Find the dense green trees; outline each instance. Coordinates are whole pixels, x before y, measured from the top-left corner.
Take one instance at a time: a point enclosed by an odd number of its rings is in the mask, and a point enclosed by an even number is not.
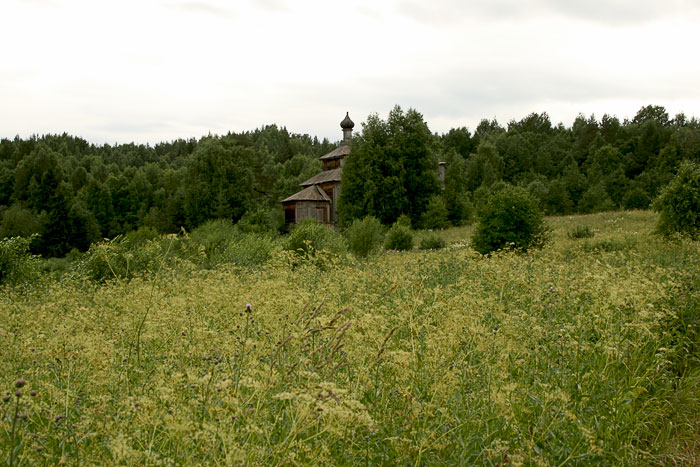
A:
[[[208,219],[225,218],[236,221],[248,211],[266,210],[272,212],[279,209],[278,201],[298,190],[298,183],[320,171],[318,157],[332,148],[330,142],[291,133],[272,125],[247,133],[205,137],[200,140],[179,140],[154,146],[129,144],[117,146],[94,146],[81,139],[66,135],[49,135],[24,139],[0,139],[0,238],[35,234],[31,250],[49,256],[62,256],[73,248],[86,250],[92,241],[122,235],[146,225],[160,232],[178,232],[182,227],[191,231]]]
[[[355,219],[362,218],[369,215],[377,218],[384,224],[391,224],[402,214],[408,215],[413,225],[419,224],[432,196],[438,192],[437,159],[432,148],[433,138],[421,114],[412,108],[405,112],[397,105],[385,121],[375,114],[369,116],[361,134],[352,141],[352,153],[344,164],[342,188],[338,211],[341,224],[348,225]]]
[[[570,127],[552,123],[546,113],[532,113],[503,127],[497,120],[482,120],[473,132],[462,126],[441,135],[431,134],[420,113],[395,107],[386,120],[370,114],[361,132],[352,140],[353,153],[345,160],[340,219],[348,223],[372,214],[387,226],[406,213],[414,227],[439,226],[446,220],[456,225],[482,214],[490,196],[506,183],[524,187],[548,215],[626,208],[647,209],[674,177],[685,160],[700,163],[700,121],[681,114],[671,117],[662,106],[645,106],[630,120],[620,121],[616,116],[578,116]],[[272,224],[279,222],[280,200],[300,189],[297,184],[321,171],[319,157],[335,146],[307,135],[292,134],[274,124],[253,131],[160,143],[154,146],[130,144],[97,146],[65,134],[0,140],[0,238],[37,234],[30,243],[33,254],[62,255],[74,248],[85,250],[91,242],[148,227],[160,232],[191,231],[210,219],[224,218],[234,222],[246,215],[268,217]],[[437,161],[447,162],[443,184],[437,181]]]

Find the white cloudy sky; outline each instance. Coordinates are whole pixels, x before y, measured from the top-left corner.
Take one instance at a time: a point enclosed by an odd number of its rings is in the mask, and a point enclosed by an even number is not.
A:
[[[473,130],[481,118],[496,118],[503,124],[533,112],[548,112],[552,120],[570,126],[578,113],[632,117],[643,104],[664,105],[671,115],[681,111],[700,118],[700,0],[687,0],[295,0],[2,0],[0,7],[0,137],[67,132],[97,143],[146,143],[252,129],[271,122],[285,126],[291,131],[339,140],[339,123],[347,110],[358,124],[374,111],[384,117],[395,104],[422,112],[432,131],[445,132],[453,127],[466,126]]]

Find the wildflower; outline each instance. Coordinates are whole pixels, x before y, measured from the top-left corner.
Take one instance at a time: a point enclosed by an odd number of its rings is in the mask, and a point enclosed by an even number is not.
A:
[[[9,402],[11,398],[10,397],[9,395],[5,395],[2,399],[4,403],[5,403]]]
[[[37,393],[37,391],[36,390],[32,390],[30,393],[30,394],[32,397],[36,397]]]
[[[15,393],[15,395],[18,399],[19,398],[22,396],[22,391],[18,389]]]
[[[248,303],[246,305],[246,313],[250,313],[252,312],[251,305],[252,304]]]
[[[17,379],[15,383],[15,387],[19,389],[25,386],[26,382],[24,379]]]

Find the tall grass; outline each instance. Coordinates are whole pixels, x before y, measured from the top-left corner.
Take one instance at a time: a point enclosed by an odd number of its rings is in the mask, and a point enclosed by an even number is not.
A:
[[[686,464],[698,461],[691,446],[698,430],[698,332],[700,245],[687,241],[669,245],[650,234],[655,216],[644,211],[549,219],[553,242],[543,249],[518,256],[504,252],[485,257],[470,251],[459,230],[443,232],[450,248],[371,256],[364,262],[334,254],[320,268],[316,261],[301,261],[289,268],[289,253],[275,248],[260,266],[240,268],[228,263],[207,270],[178,263],[126,281],[111,281],[101,285],[70,276],[34,292],[3,289],[0,295],[0,391],[11,398],[0,406],[0,451],[5,459],[28,464],[252,464],[259,465],[582,464],[595,465]],[[622,249],[585,249],[566,233],[582,222],[596,230],[596,242],[637,238]],[[19,410],[15,410],[15,380],[27,380]]]

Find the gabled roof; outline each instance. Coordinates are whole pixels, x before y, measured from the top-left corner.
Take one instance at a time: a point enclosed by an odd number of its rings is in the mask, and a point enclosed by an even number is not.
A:
[[[342,174],[342,167],[337,167],[337,168],[329,170],[324,171],[301,183],[300,186],[304,187],[331,182],[340,182]]]
[[[300,191],[281,201],[283,203],[295,201],[310,201],[331,202],[331,200],[325,192],[317,185],[312,185]]]
[[[319,158],[321,160],[330,160],[334,159],[341,158],[347,155],[351,152],[349,144],[345,142],[341,142],[339,146],[330,152],[324,155]]]

